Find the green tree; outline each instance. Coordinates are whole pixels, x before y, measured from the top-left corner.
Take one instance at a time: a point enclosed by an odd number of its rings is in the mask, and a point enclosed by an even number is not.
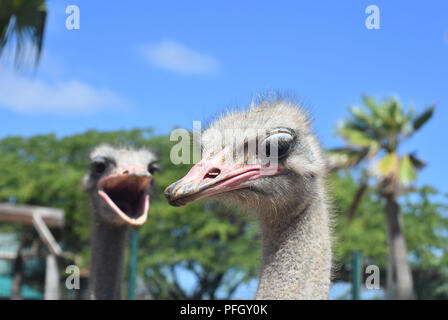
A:
[[[405,238],[403,231],[402,220],[398,199],[405,187],[415,180],[418,170],[424,166],[424,162],[418,159],[414,153],[399,155],[398,151],[401,143],[414,135],[431,117],[434,111],[434,105],[415,117],[413,109],[404,111],[400,103],[394,98],[379,103],[367,95],[362,98],[367,108],[350,107],[351,117],[337,126],[337,133],[348,143],[345,147],[331,150],[329,151],[331,165],[335,168],[339,168],[362,165],[369,169],[363,171],[364,180],[355,196],[351,211],[354,212],[373,171],[373,175],[379,182],[377,189],[378,193],[385,201],[385,206],[388,248],[388,292],[390,296],[395,296],[399,299],[410,299],[414,297],[412,276],[408,261],[408,255]],[[375,170],[368,164],[375,161]]]
[[[16,47],[15,60],[17,66],[23,60],[23,51],[26,46],[27,42],[31,42],[36,48],[36,55],[35,60],[37,65],[40,58],[43,42],[47,13],[45,0],[0,0],[0,56],[2,55],[7,44],[15,41]]]
[[[379,266],[382,271],[385,271],[387,256],[386,226],[384,216],[384,204],[378,200],[378,196],[373,188],[368,188],[359,202],[356,215],[352,218],[347,217],[344,213],[348,211],[352,203],[354,196],[359,188],[359,183],[349,172],[341,171],[333,173],[330,177],[329,182],[333,201],[332,202],[336,214],[335,233],[335,261],[339,267],[336,270],[335,278],[340,281],[349,281],[350,276],[349,267],[350,269],[353,251],[357,250],[361,250],[364,258],[371,264]]]
[[[441,195],[435,188],[428,186],[423,186],[415,191],[406,195],[403,202],[404,220],[404,227],[406,231],[406,238],[410,253],[411,258],[414,266],[413,271],[416,293],[419,299],[448,299],[448,204],[440,202]]]
[[[414,281],[415,292],[418,299],[448,299],[448,260],[448,207],[447,203],[448,195],[442,195],[431,186],[422,186],[422,187],[409,190],[400,201],[406,238]],[[360,200],[355,215],[351,218],[344,214],[336,214],[335,229],[335,266],[334,281],[350,281],[351,274],[350,269],[353,250],[362,250],[364,265],[377,265],[380,269],[380,275],[386,274],[387,260],[387,247],[386,224],[384,217],[385,203],[380,198],[374,187],[368,187]],[[330,176],[330,183],[334,209],[336,213],[347,212],[351,206],[360,184],[359,177],[355,179],[348,171],[337,171]],[[380,276],[381,286],[386,286],[386,279]]]

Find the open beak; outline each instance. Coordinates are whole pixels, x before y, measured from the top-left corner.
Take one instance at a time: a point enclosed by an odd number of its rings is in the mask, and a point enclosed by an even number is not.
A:
[[[176,206],[182,206],[196,200],[237,189],[246,188],[250,186],[248,182],[262,177],[267,174],[263,171],[261,165],[239,165],[233,166],[218,164],[218,158],[207,160],[203,160],[191,168],[191,169],[185,177],[169,186],[165,190],[165,195],[171,205]],[[269,173],[274,175],[278,171]]]
[[[151,176],[142,174],[127,174],[118,174],[105,177],[98,182],[98,194],[120,218],[130,225],[136,226],[140,226],[146,221],[150,203],[149,195],[148,194],[151,184]]]

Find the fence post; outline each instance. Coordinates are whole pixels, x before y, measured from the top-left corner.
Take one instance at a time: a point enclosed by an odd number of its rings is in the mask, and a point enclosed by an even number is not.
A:
[[[356,250],[353,255],[352,266],[352,299],[355,300],[360,300],[361,298],[361,252],[360,250]]]
[[[57,258],[55,254],[51,253],[47,255],[46,260],[45,284],[44,293],[44,300],[59,300],[59,272]]]

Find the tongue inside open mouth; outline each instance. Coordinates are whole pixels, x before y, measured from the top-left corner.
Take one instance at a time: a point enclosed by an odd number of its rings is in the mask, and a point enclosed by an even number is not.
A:
[[[147,176],[129,175],[117,175],[108,177],[107,177],[99,181],[98,185],[99,187],[98,193],[101,197],[119,217],[129,224],[138,226],[143,224],[146,220],[149,207],[149,197],[148,192],[150,188],[151,178]]]

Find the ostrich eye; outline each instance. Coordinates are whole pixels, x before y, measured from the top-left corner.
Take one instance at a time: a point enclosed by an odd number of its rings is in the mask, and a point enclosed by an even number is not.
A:
[[[104,172],[106,169],[108,164],[106,159],[104,158],[95,158],[91,163],[91,172],[96,174],[100,174]]]
[[[149,173],[154,174],[154,172],[161,171],[160,167],[158,166],[156,162],[151,162],[153,163],[148,164],[148,168],[147,169]]]
[[[277,158],[280,159],[284,158],[288,154],[295,139],[295,134],[293,130],[288,128],[282,128],[274,130],[262,143],[261,146],[262,153],[264,149],[267,157],[270,157],[273,152],[273,148],[277,147]]]

